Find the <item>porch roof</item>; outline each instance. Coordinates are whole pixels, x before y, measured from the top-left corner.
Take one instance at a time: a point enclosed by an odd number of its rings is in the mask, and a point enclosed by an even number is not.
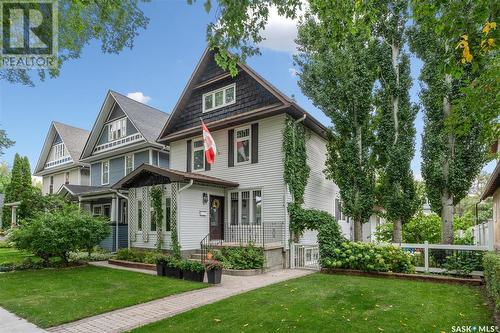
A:
[[[142,164],[137,168],[112,186],[111,189],[126,189],[136,187],[149,186],[159,184],[166,184],[174,182],[184,182],[193,180],[195,183],[214,185],[225,187],[238,187],[240,184],[230,181],[197,173],[185,172],[177,170],[155,166],[148,164]]]
[[[78,196],[93,195],[110,193],[112,192],[110,188],[105,186],[95,186],[81,185],[67,184],[63,184],[57,193],[62,195],[66,195],[68,194],[76,197]]]

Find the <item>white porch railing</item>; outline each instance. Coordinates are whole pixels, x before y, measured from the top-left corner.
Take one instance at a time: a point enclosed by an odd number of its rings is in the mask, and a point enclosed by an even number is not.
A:
[[[291,264],[291,268],[299,268],[319,270],[320,269],[319,258],[319,244],[310,244],[292,243],[290,248]]]
[[[490,250],[489,246],[466,245],[429,244],[427,241],[422,244],[415,244],[403,243],[399,244],[395,243],[394,246],[397,246],[412,254],[413,258],[413,263],[417,272],[442,273],[448,271],[445,267],[447,259],[453,255],[460,255],[465,258],[469,257],[470,258],[476,254],[475,252],[484,252]],[[473,275],[483,275],[483,272],[478,270],[474,270],[470,273]]]

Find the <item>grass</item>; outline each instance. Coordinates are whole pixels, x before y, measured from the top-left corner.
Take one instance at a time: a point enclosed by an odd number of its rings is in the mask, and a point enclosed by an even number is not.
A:
[[[172,279],[128,271],[88,266],[75,268],[61,269],[48,269],[32,271],[23,271],[0,274],[0,306],[44,328],[53,326],[113,310],[145,302],[178,293],[201,288],[205,286],[201,283]]]
[[[17,250],[13,248],[3,247],[5,248],[0,248],[0,265],[22,263],[25,258],[27,257],[31,257],[33,256],[29,253],[22,251]]]
[[[392,280],[380,278],[317,274],[281,283],[232,297],[134,330],[135,333],[178,332],[345,332],[452,332],[452,325],[492,325],[492,316],[480,289],[473,287],[402,280]]]

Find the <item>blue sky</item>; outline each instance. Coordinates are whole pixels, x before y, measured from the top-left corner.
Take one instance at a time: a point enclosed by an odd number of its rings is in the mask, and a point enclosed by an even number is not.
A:
[[[14,85],[0,81],[0,126],[6,130],[10,138],[16,141],[16,145],[8,150],[1,158],[11,164],[16,152],[29,157],[33,169],[38,159],[50,122],[54,120],[87,129],[91,128],[100,109],[107,91],[111,89],[125,94],[137,92],[145,96],[148,104],[170,113],[205,47],[206,25],[214,19],[213,12],[207,15],[200,1],[189,7],[184,0],[163,0],[140,5],[150,20],[148,28],[140,33],[132,50],[125,50],[117,55],[102,54],[99,42],[93,42],[84,49],[80,59],[67,62],[58,78],[36,83],[35,88],[19,85]],[[320,111],[301,93],[294,75],[292,55],[294,47],[295,23],[272,14],[265,35],[268,39],[262,46],[262,55],[251,58],[248,62],[255,70],[289,96],[294,95],[298,103],[324,124],[329,126],[329,119]],[[422,117],[420,112],[416,120],[417,135],[416,155],[411,165],[416,177],[420,178],[420,145],[423,126]],[[417,102],[419,86],[417,80],[421,65],[419,59],[412,59],[412,75],[415,83],[411,92],[412,100]]]

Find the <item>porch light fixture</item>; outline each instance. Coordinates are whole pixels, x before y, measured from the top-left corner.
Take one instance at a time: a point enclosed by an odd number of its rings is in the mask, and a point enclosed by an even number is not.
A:
[[[207,193],[203,193],[203,203],[205,206],[208,202],[208,195]]]

